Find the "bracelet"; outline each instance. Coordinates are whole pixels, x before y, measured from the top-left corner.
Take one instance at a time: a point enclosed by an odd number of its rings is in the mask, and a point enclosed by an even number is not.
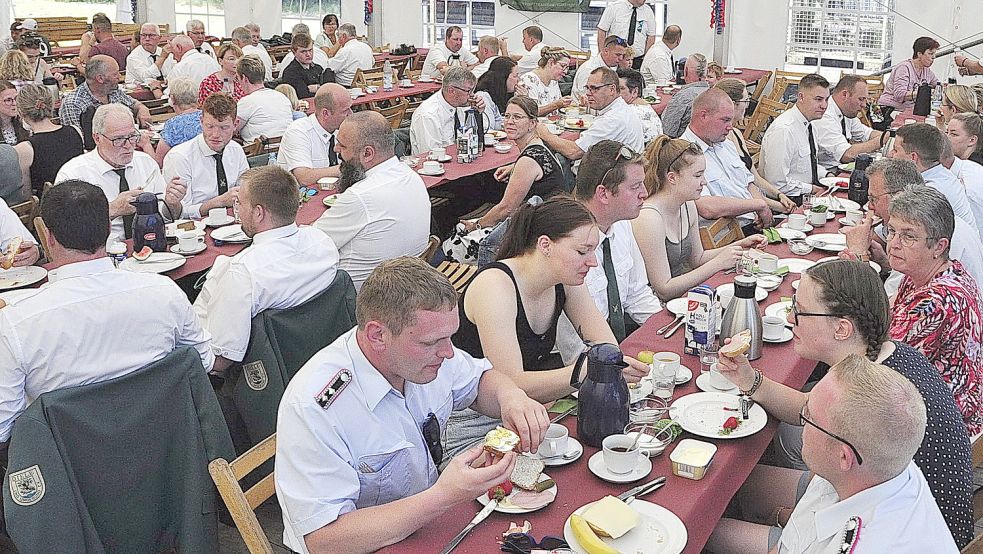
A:
[[[754,395],[760,386],[763,381],[763,376],[760,370],[754,369],[755,373],[753,382],[751,387],[747,390],[741,390],[742,395],[750,397]]]
[[[775,525],[780,529],[784,529],[784,525],[781,521],[781,514],[782,510],[786,509],[788,507],[780,506],[776,508],[775,515]]]
[[[855,256],[857,261],[864,262],[869,262],[870,260],[870,255],[868,254],[856,254]]]

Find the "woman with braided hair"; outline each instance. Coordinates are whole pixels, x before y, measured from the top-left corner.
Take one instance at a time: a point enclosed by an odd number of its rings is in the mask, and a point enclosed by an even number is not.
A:
[[[927,426],[923,440],[914,460],[924,474],[955,541],[962,548],[973,538],[972,467],[969,436],[952,394],[933,365],[917,350],[900,341],[889,340],[890,308],[888,299],[876,272],[864,262],[837,260],[817,264],[803,273],[787,319],[792,324],[795,351],[799,356],[833,366],[854,353],[893,369],[908,378],[922,394],[927,410]],[[718,365],[720,371],[782,423],[775,440],[776,462],[793,468],[759,465],[751,474],[737,498],[746,521],[722,520],[722,525],[730,527],[728,535],[739,527],[741,535],[772,545],[782,533],[777,525],[784,524],[808,483],[809,473],[801,459],[802,435],[800,411],[807,401],[808,392],[801,392],[766,378],[742,356],[735,358],[721,356]]]

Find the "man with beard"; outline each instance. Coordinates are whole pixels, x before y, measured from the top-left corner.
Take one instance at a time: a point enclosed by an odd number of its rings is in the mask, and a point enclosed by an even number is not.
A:
[[[281,141],[278,157],[278,164],[286,170],[290,171],[301,185],[309,186],[317,183],[319,179],[326,177],[337,177],[339,173],[339,162],[336,150],[337,132],[343,121],[352,114],[352,99],[347,90],[338,84],[330,83],[321,86],[314,96],[314,111],[310,116],[294,121],[287,129]]]
[[[339,259],[338,250],[329,238],[313,228],[296,224],[297,203],[297,183],[289,173],[276,166],[262,166],[244,171],[237,191],[243,232],[253,239],[252,245],[231,257],[219,256],[208,274],[201,292],[194,304],[194,310],[213,339],[211,344],[215,357],[213,372],[221,375],[231,364],[241,362],[249,344],[251,319],[267,309],[287,309],[302,304],[320,293],[333,282]]]
[[[341,268],[348,272],[358,290],[376,266],[386,260],[402,256],[418,256],[426,247],[429,234],[431,212],[429,196],[421,178],[394,155],[394,134],[387,120],[378,112],[362,111],[349,116],[341,125],[337,133],[336,149],[341,158],[338,187],[342,192],[334,204],[313,225],[326,233],[338,247],[341,257]]]

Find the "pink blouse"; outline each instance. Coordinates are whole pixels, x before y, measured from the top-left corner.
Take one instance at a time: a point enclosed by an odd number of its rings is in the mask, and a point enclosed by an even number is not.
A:
[[[910,58],[897,66],[893,69],[886,83],[884,91],[878,101],[879,105],[892,107],[900,111],[905,111],[913,107],[915,101],[904,99],[905,95],[917,89],[920,84],[937,85],[939,80],[929,67],[920,71],[916,70]]]

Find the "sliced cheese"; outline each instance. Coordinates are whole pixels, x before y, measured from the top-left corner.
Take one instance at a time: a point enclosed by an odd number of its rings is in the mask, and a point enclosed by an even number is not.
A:
[[[639,516],[637,512],[624,502],[612,496],[606,496],[586,509],[582,515],[589,525],[598,532],[616,539],[624,535],[637,525],[639,521]]]

